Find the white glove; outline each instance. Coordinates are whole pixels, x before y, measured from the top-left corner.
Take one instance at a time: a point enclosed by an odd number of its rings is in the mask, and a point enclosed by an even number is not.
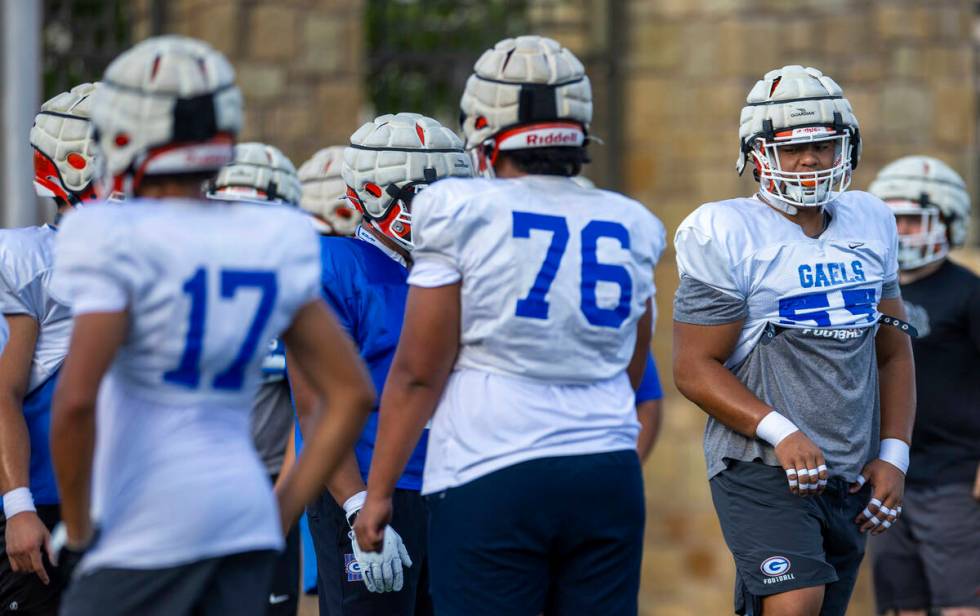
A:
[[[352,530],[350,534],[354,556],[359,564],[364,581],[369,591],[379,593],[400,591],[404,583],[404,576],[403,567],[411,567],[412,562],[401,538],[391,526],[385,526],[382,548],[381,552],[369,552],[361,550]]]

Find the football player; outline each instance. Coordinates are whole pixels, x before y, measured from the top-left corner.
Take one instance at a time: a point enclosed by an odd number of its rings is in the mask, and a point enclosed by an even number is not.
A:
[[[724,536],[736,562],[736,610],[740,615],[843,615],[853,589],[869,529],[878,534],[893,524],[900,510],[914,407],[913,362],[897,280],[897,237],[892,213],[878,198],[856,191],[845,192],[861,152],[859,125],[839,85],[815,68],[788,66],[768,72],[751,90],[741,114],[738,171],[750,164],[760,187],[756,196],[703,204],[681,223],[675,237],[680,283],[674,302],[674,375],[679,391],[709,413],[704,448],[711,491]]]
[[[590,83],[578,58],[555,41],[535,35],[503,40],[480,56],[460,101],[466,144],[484,178],[441,181],[416,197],[412,217],[413,258],[403,331],[385,386],[366,503],[355,525],[361,548],[376,550],[389,542],[394,488],[427,422],[432,418],[423,482],[430,513],[429,552],[433,603],[438,614],[636,614],[645,511],[639,460],[634,388],[642,377],[651,333],[653,268],[665,245],[663,226],[643,205],[616,193],[580,187],[573,179],[585,162],[592,103]]]
[[[277,148],[267,144],[251,142],[236,144],[232,162],[222,168],[209,186],[208,197],[214,199],[249,201],[259,203],[271,203],[297,207],[300,196],[300,183],[293,163]],[[250,423],[253,442],[273,485],[288,473],[293,457],[290,453],[293,430],[293,409],[289,385],[285,373],[285,350],[281,339],[277,338],[271,343],[262,364],[262,381],[253,406]],[[286,545],[276,562],[269,598],[268,616],[287,616],[296,614],[299,602],[298,598],[300,555],[299,526],[293,525],[286,537]]]
[[[298,174],[302,185],[301,208],[310,213],[315,227],[322,235],[353,236],[362,216],[349,202],[346,195],[346,189],[341,172],[345,146],[329,146],[318,151],[308,160],[300,166]]]
[[[202,186],[233,157],[233,142],[242,122],[241,96],[228,60],[204,43],[178,36],[148,38],[111,62],[92,104],[92,121],[111,185],[133,201],[87,208],[68,218],[56,243],[53,286],[69,300],[76,322],[55,397],[51,429],[52,455],[61,496],[66,542],[58,561],[78,566],[61,608],[64,615],[163,614],[265,614],[276,552],[282,549],[283,536],[355,440],[375,396],[364,367],[318,295],[319,245],[306,217],[291,208],[204,200]],[[329,393],[331,413],[311,428],[305,451],[274,493],[249,436],[249,415],[260,380],[264,351],[279,332],[321,401]]]
[[[379,116],[353,133],[341,164],[348,200],[363,217],[352,238],[321,237],[323,276],[321,291],[368,366],[377,390],[381,392],[401,333],[412,257],[412,203],[418,193],[441,178],[472,176],[471,166],[460,138],[431,118],[412,113]],[[388,540],[379,552],[364,552],[347,536],[365,500],[365,484],[374,453],[379,415],[373,411],[359,441],[322,496],[307,509],[318,562],[320,614],[341,616],[383,614],[410,616],[433,613],[428,591],[427,512],[420,493],[427,441],[424,434],[412,452],[408,465],[397,480],[393,497],[397,512],[386,529]],[[304,424],[309,412],[305,384],[301,377],[293,382],[300,421]]]
[[[872,542],[875,590],[879,612],[913,616],[925,616],[930,609],[939,609],[944,616],[980,616],[980,277],[946,258],[951,247],[961,246],[967,238],[971,205],[968,190],[962,178],[944,162],[927,156],[908,156],[883,167],[869,190],[888,204],[896,216],[899,238],[899,283],[909,319],[920,335],[912,344],[916,360],[917,405],[902,523]]]
[[[56,225],[42,226],[0,231],[0,310],[9,321],[10,338],[0,357],[0,491],[3,495],[3,514],[0,525],[0,613],[57,614],[61,587],[60,580],[53,576],[43,548],[50,531],[59,520],[59,497],[51,464],[48,439],[51,401],[61,366],[67,352],[72,323],[66,299],[51,292],[50,285]],[[55,200],[58,220],[76,204],[94,198],[93,181],[97,161],[89,130],[92,95],[99,85],[86,82],[45,102],[29,134],[34,153],[35,187],[38,194]]]

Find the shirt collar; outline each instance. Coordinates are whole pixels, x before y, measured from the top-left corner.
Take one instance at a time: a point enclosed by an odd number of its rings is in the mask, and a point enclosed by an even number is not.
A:
[[[390,258],[398,263],[407,269],[408,265],[404,257],[396,251],[385,244],[379,239],[361,225],[358,225],[354,233],[355,238],[371,244],[380,250]]]

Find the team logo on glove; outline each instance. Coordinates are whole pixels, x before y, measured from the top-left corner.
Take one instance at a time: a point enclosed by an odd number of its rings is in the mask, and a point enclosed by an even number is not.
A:
[[[363,577],[360,565],[353,554],[345,554],[345,569],[347,576],[347,582],[353,582],[362,581]]]

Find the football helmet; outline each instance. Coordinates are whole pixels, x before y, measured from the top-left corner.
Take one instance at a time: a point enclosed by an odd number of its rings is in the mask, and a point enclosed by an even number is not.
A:
[[[582,64],[571,52],[552,39],[539,36],[522,36],[502,40],[482,55],[476,63],[462,95],[460,121],[466,140],[466,148],[471,154],[478,173],[492,177],[494,164],[500,151],[545,147],[580,147],[585,145],[593,110],[591,86]]]
[[[317,151],[313,157],[301,165],[298,174],[302,189],[300,207],[311,213],[316,227],[321,233],[333,235],[349,236],[353,234],[361,219],[361,214],[353,208],[346,195],[346,187],[342,175],[344,146],[330,146]]]
[[[888,204],[896,216],[920,216],[919,232],[913,233],[899,233],[899,246],[898,261],[901,270],[915,269],[944,258],[952,247],[960,246],[966,242],[971,211],[971,200],[964,180],[950,167],[938,159],[926,156],[907,156],[894,161],[882,168],[868,190]]]
[[[740,176],[748,162],[753,163],[755,179],[760,182],[760,191],[772,197],[771,204],[794,216],[798,207],[819,207],[828,203],[847,188],[860,159],[861,147],[859,127],[850,105],[838,84],[815,68],[790,65],[769,72],[750,90],[740,116],[740,151],[736,166]],[[834,159],[830,168],[814,172],[791,172],[780,168],[779,148],[819,141],[831,141],[834,145]]]
[[[94,181],[97,165],[97,154],[90,130],[90,121],[93,94],[101,85],[97,82],[81,84],[46,101],[36,116],[30,132],[30,140],[33,150],[34,182],[38,196],[53,197],[61,203],[72,205],[95,198]]]
[[[276,147],[266,144],[254,142],[238,143],[234,149],[234,160],[220,169],[216,177],[210,182],[207,196],[214,199],[233,200],[266,201],[297,206],[300,199],[300,184],[294,164]]]
[[[450,177],[472,177],[472,166],[463,149],[463,143],[456,134],[433,119],[414,113],[385,114],[359,128],[350,138],[350,145],[345,149],[342,175],[347,186],[346,194],[365,222],[406,250],[412,250],[410,203],[417,192],[439,179]]]
[[[233,144],[242,122],[242,96],[234,81],[234,71],[224,56],[203,42],[180,36],[168,35],[147,39],[118,56],[108,67],[92,102],[92,122],[97,142],[107,169],[106,180],[112,182],[111,189],[128,196],[138,187],[144,176],[215,172],[233,159]],[[109,187],[102,187],[100,192],[108,192]]]

